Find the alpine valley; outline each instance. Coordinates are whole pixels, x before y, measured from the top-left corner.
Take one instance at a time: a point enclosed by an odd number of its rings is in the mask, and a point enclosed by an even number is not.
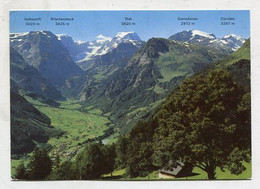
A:
[[[114,37],[107,37],[101,34],[91,41],[74,41],[72,37],[65,34],[55,34],[50,31],[33,31],[25,33],[10,33],[11,107],[11,137],[12,177],[19,179],[60,179],[65,180],[78,179],[144,179],[148,178],[157,179],[158,170],[168,167],[182,166],[182,161],[191,166],[194,174],[188,175],[188,179],[224,179],[249,177],[248,175],[239,177],[243,171],[250,175],[250,160],[240,157],[248,157],[245,152],[250,152],[250,40],[234,34],[228,34],[218,39],[214,34],[196,30],[187,30],[172,35],[168,38],[154,38],[144,41],[134,32],[117,32]],[[33,177],[32,159],[39,153],[35,148],[45,150],[53,163],[52,169],[43,177]],[[222,139],[227,143],[233,143],[228,149],[221,151],[225,144],[219,144]],[[241,141],[233,140],[233,134],[241,137]],[[203,160],[204,156],[212,155],[211,161]],[[202,132],[214,139],[203,138]],[[228,177],[221,177],[223,169]],[[230,159],[239,164],[230,164]],[[198,167],[205,171],[196,172]],[[223,138],[215,136],[219,132]],[[27,175],[20,175],[28,171]]]

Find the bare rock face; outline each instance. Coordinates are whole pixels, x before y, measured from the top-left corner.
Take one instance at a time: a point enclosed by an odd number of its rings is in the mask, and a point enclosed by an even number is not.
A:
[[[70,56],[69,52],[64,46],[58,39],[56,35],[48,31],[33,31],[23,35],[13,34],[10,35],[11,42],[11,46],[22,56],[27,63],[35,68],[40,72],[42,76],[49,80],[53,85],[58,87],[62,86],[67,78],[80,75],[84,72],[75,64]]]
[[[11,79],[16,83],[17,87],[31,93],[36,93],[54,100],[60,100],[64,99],[64,98],[58,90],[53,86],[49,80],[43,77],[42,76],[37,69],[32,66],[31,66],[25,62],[22,56],[15,50],[11,47],[10,50],[10,69]]]

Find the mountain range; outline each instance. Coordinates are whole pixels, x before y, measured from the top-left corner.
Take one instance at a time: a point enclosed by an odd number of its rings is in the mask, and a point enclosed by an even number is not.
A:
[[[97,105],[105,112],[112,112],[113,118],[119,122],[119,125],[124,125],[125,128],[130,129],[140,117],[145,117],[147,113],[153,108],[156,103],[162,99],[187,76],[192,75],[199,72],[214,62],[219,60],[225,57],[234,51],[243,44],[245,39],[241,37],[233,35],[224,36],[225,40],[217,39],[214,34],[209,34],[195,30],[193,31],[178,33],[170,37],[169,40],[165,39],[155,38],[149,40],[134,53],[134,51],[129,61],[124,61],[123,66],[118,66],[112,70],[107,69],[107,72],[104,72],[104,65],[108,64],[117,65],[118,60],[114,62],[108,59],[101,61],[106,56],[115,58],[118,57],[109,50],[107,54],[97,55],[98,58],[96,62],[90,58],[88,63],[92,61],[95,63],[87,69],[85,77],[67,80],[67,84],[62,87],[63,94],[73,98],[78,98],[88,103]],[[120,37],[131,37],[130,45],[133,40],[141,41],[137,38],[131,39],[132,35],[127,35],[119,33],[113,39],[104,40],[106,44],[99,48],[101,53],[111,45],[113,41],[119,41]],[[186,34],[186,38],[182,37]],[[139,111],[141,109],[146,111]]]
[[[231,34],[219,39],[215,35],[195,30],[190,30],[177,33],[169,37],[169,39],[159,38],[152,38],[145,42],[141,40],[137,33],[133,32],[119,32],[112,38],[99,35],[96,40],[88,42],[74,42],[72,37],[62,34],[54,34],[49,31],[37,31],[25,33],[14,33],[10,34],[11,55],[11,82],[12,88],[16,88],[15,95],[20,95],[22,89],[24,93],[32,93],[39,94],[52,100],[57,100],[74,99],[82,101],[82,106],[92,105],[101,109],[104,114],[108,113],[115,124],[119,133],[122,134],[131,130],[138,120],[147,118],[162,103],[169,93],[177,87],[186,78],[192,75],[199,73],[209,67],[214,63],[232,56],[231,54],[242,46],[245,41],[245,38]],[[15,101],[11,101],[15,108]],[[29,106],[30,102],[24,102]],[[47,125],[51,124],[46,122]]]
[[[227,52],[215,48],[193,44],[182,43],[167,39],[159,38],[152,38],[146,42],[144,46],[138,50],[125,67],[119,70],[106,79],[99,87],[96,93],[87,102],[93,102],[101,108],[105,112],[112,112],[112,117],[119,122],[122,131],[130,129],[141,117],[146,117],[148,113],[158,105],[162,99],[184,79],[189,76],[198,73],[215,62],[227,56]]]
[[[217,48],[221,48],[226,50],[229,51],[235,51],[239,49],[242,46],[246,39],[244,37],[235,35],[236,34],[228,34],[221,38],[216,38],[216,36],[212,33],[208,33],[196,30],[186,30],[188,31],[183,31],[175,34],[169,37],[169,39],[177,41],[191,43],[209,46]]]
[[[23,58],[29,65],[34,67],[40,72],[42,76],[49,80],[53,85],[58,87],[62,86],[64,82],[67,78],[79,75],[83,73],[83,72],[73,61],[70,56],[68,51],[53,33],[48,31],[31,31],[33,32],[18,34],[10,34],[10,44]]]
[[[77,65],[78,65],[84,70],[86,70],[99,66],[100,62],[104,62],[104,60],[99,61],[101,60],[99,59],[103,59],[103,55],[107,54],[118,48],[119,44],[120,46],[118,51],[123,51],[122,46],[123,43],[126,44],[127,48],[133,49],[137,49],[141,47],[143,45],[144,41],[141,40],[137,33],[133,32],[119,32],[112,38],[101,35],[101,34],[97,36],[96,40],[88,42],[74,42],[71,37],[68,36],[63,34],[57,34],[58,38],[67,49],[69,50],[70,54]],[[127,52],[126,52],[128,56],[132,56],[131,50],[126,49]],[[105,61],[105,64],[107,64],[112,61]],[[116,58],[121,55],[116,56],[114,53],[114,57]],[[113,64],[114,62],[110,63]],[[98,61],[99,63],[96,62]]]

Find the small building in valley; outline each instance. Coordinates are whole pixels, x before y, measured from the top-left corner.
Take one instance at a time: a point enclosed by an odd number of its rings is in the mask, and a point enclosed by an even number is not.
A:
[[[158,177],[161,179],[169,179],[173,178],[184,177],[192,175],[192,169],[193,169],[192,165],[188,164],[180,163],[178,163],[178,165],[161,169],[159,171]]]

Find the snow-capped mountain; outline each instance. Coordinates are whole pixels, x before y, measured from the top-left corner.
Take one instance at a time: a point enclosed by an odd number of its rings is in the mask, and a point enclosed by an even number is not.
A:
[[[9,38],[10,36],[10,43],[11,45],[15,45],[21,42],[23,39],[29,32],[26,32],[22,33],[10,33]]]
[[[85,44],[88,44],[87,48],[82,52],[77,55],[76,63],[77,62],[81,62],[89,60],[95,56],[106,54],[108,52],[108,48],[105,46],[113,39],[105,36],[101,34],[96,37],[96,40],[88,42],[84,42],[86,43]],[[80,43],[83,44],[84,44],[84,43]]]
[[[218,48],[222,48],[229,51],[235,51],[239,49],[243,44],[245,42],[245,38],[241,36],[238,36],[234,34],[225,35],[223,38],[218,38],[212,33],[207,33],[202,31],[196,30],[187,30],[175,34],[169,37],[169,39],[182,42],[193,43],[203,45],[210,46]]]
[[[121,43],[130,43],[136,46],[137,46],[143,43],[137,33],[133,32],[119,32],[111,39],[107,38],[106,37],[107,41],[105,41],[101,47],[97,50],[95,55],[102,55],[112,51],[114,49]]]
[[[141,40],[137,33],[133,32],[118,32],[115,36],[112,41],[121,42],[125,42],[129,41],[133,43],[135,41],[141,41]]]
[[[95,41],[91,42],[90,43],[91,46],[89,48],[93,49],[92,50],[91,52],[86,53],[86,57],[78,62],[80,62],[88,60],[95,56],[103,55],[111,51],[117,47],[120,43],[131,43],[134,45],[139,45],[141,41],[140,37],[134,32],[119,32],[112,38],[106,37],[102,35],[97,36],[97,38]]]
[[[83,69],[87,69],[89,67],[85,64],[88,64],[99,57],[107,54],[112,52],[113,50],[117,48],[119,44],[126,43],[127,43],[134,46],[138,48],[140,48],[144,42],[141,40],[137,33],[133,32],[118,32],[113,38],[107,37],[101,34],[96,37],[96,40],[88,42],[77,42],[74,44],[81,45],[85,44],[85,49],[77,54],[76,56],[73,56],[74,61]]]
[[[209,41],[212,40],[216,39],[216,36],[212,33],[208,33],[196,30],[186,30],[188,31],[183,31],[175,34],[170,37],[169,38],[169,39],[177,41],[180,41],[194,43],[204,43]]]
[[[226,35],[220,40],[226,41],[227,43],[232,49],[234,51],[238,50],[244,43],[247,40],[244,37],[235,35],[236,34],[228,34],[230,35]]]
[[[101,35],[96,36],[96,38],[95,42],[98,44],[104,44],[112,40],[112,38],[104,36],[105,35],[99,34]]]

